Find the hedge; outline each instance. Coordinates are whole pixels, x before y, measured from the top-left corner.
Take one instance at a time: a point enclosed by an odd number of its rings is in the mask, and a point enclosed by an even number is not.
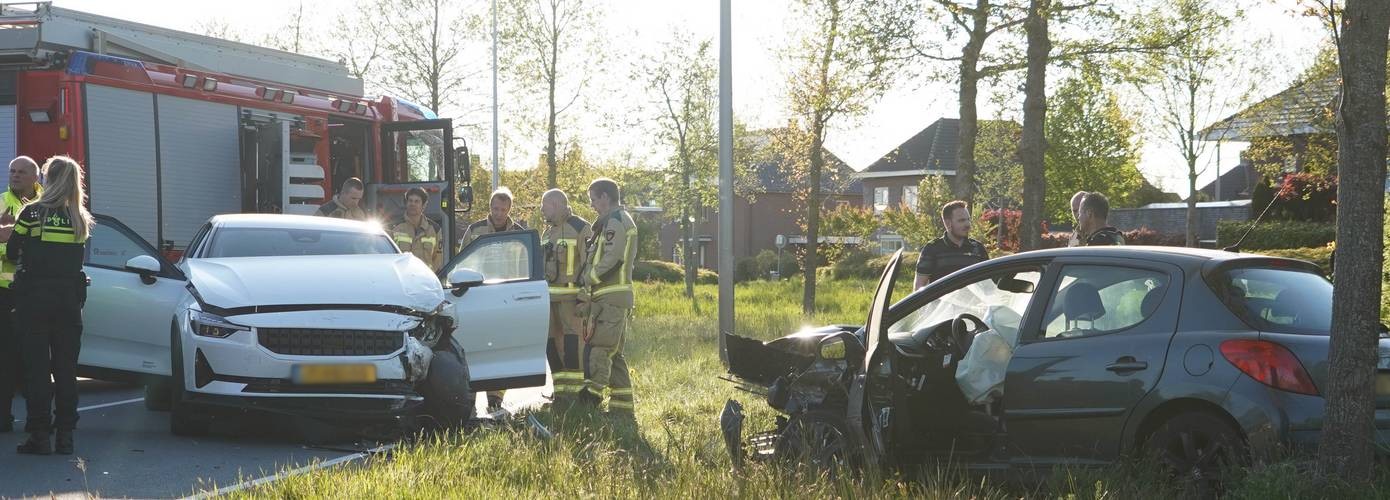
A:
[[[1336,226],[1332,223],[1264,220],[1253,229],[1241,244],[1241,250],[1292,249],[1322,247],[1336,238]],[[1250,226],[1251,222],[1241,221],[1219,221],[1217,225],[1217,247],[1222,248],[1236,243]]]
[[[634,265],[633,276],[634,281],[649,282],[684,283],[684,270],[681,265],[669,261],[639,261]],[[703,284],[718,284],[717,273],[702,268],[698,270],[696,283]]]
[[[1285,249],[1267,249],[1248,252],[1252,253],[1277,257],[1292,258],[1311,262],[1321,267],[1325,273],[1331,273],[1330,260],[1332,249],[1325,246],[1320,247],[1297,248]]]

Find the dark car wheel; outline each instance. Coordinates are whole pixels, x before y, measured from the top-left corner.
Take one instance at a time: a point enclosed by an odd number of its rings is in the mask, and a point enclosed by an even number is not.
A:
[[[812,411],[802,413],[792,418],[778,438],[773,456],[779,460],[806,466],[819,473],[824,473],[833,479],[852,468],[853,449],[843,415],[838,413],[826,411]]]
[[[176,326],[171,326],[171,360],[172,376],[170,382],[170,427],[171,433],[177,436],[203,436],[208,434],[210,429],[210,420],[207,415],[198,413],[196,408],[185,403],[184,372],[182,350],[180,336]]]
[[[1145,440],[1144,450],[1166,468],[1171,477],[1190,495],[1205,498],[1215,497],[1221,490],[1228,471],[1243,464],[1247,456],[1246,447],[1239,430],[1217,416],[1206,412],[1192,412],[1177,415],[1167,420]]]
[[[147,382],[144,386],[144,403],[147,410],[165,412],[170,411],[172,398],[172,384],[167,380],[163,380]]]

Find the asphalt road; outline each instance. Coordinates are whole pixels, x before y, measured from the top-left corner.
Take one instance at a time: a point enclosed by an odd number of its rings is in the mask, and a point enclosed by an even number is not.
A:
[[[293,423],[281,418],[268,417],[216,423],[210,436],[198,438],[179,438],[169,433],[169,413],[145,410],[142,388],[83,379],[80,383],[79,419],[74,455],[30,456],[17,454],[12,450],[24,437],[20,423],[14,433],[0,434],[0,498],[40,496],[165,498],[194,495],[216,487],[224,488],[302,467],[313,467],[324,462],[349,460],[363,451],[391,444],[348,440],[327,445],[308,445]],[[505,407],[513,409],[540,403],[544,388],[507,391]],[[17,397],[11,404],[17,419],[24,415],[24,400]]]

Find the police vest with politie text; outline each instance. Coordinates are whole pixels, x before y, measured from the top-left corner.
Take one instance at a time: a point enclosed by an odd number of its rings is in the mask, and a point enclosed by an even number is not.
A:
[[[593,236],[591,224],[579,216],[571,214],[563,223],[548,226],[544,235],[545,277],[550,286],[550,294],[552,301],[576,297],[579,291],[582,266],[586,260],[588,250],[585,245]]]

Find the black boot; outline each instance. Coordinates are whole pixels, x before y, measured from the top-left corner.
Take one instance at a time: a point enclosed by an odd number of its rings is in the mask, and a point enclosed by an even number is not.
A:
[[[73,430],[58,430],[55,437],[54,448],[57,454],[69,455],[73,454],[74,450]]]
[[[44,455],[51,455],[54,451],[48,432],[31,432],[27,440],[17,447],[17,452],[21,454]]]

